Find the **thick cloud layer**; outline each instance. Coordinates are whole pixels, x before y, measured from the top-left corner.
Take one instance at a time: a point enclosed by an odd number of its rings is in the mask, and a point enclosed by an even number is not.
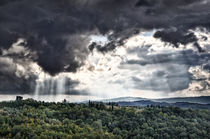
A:
[[[69,75],[74,79],[81,81],[77,88],[86,90],[95,96],[110,97],[128,96],[155,97],[190,96],[209,95],[209,80],[210,74],[206,65],[209,63],[210,51],[209,39],[203,40],[203,36],[209,38],[210,34],[202,29],[198,29],[189,31],[193,32],[198,40],[196,41],[205,52],[200,53],[193,43],[190,43],[185,45],[179,44],[179,48],[173,47],[173,44],[164,42],[160,39],[154,38],[153,36],[156,30],[142,32],[124,41],[124,45],[117,47],[112,51],[106,53],[102,53],[96,49],[93,49],[91,55],[90,53],[84,66],[76,73]],[[96,45],[99,44],[103,45],[110,42],[102,35],[101,38],[95,41]]]
[[[140,53],[139,58],[141,60],[129,60],[125,63],[123,64],[134,65],[138,65],[146,67],[154,68],[157,64],[156,71],[149,75],[147,79],[142,80],[138,78],[133,78],[137,88],[142,89],[148,90],[165,91],[173,92],[189,88],[189,84],[194,80],[189,70],[190,67],[195,66],[203,65],[207,62],[208,62],[210,55],[209,53],[203,54],[198,54],[195,52],[191,50],[187,50],[175,52],[166,53],[158,54],[152,54],[148,55],[148,51],[144,52],[145,48],[143,50],[141,48],[134,52]],[[161,68],[158,66],[162,65],[162,67]],[[207,66],[204,66],[204,70],[205,68]],[[149,47],[146,48],[149,49]],[[144,55],[141,54],[144,53]]]
[[[42,72],[54,76],[63,72],[71,72],[76,73],[80,67],[84,65],[89,55],[96,49],[104,54],[113,51],[124,44],[126,39],[144,30],[156,29],[160,30],[153,35],[158,38],[167,43],[171,43],[172,46],[179,47],[181,43],[183,45],[193,44],[198,50],[198,52],[205,52],[198,42],[198,38],[194,33],[188,30],[198,27],[210,28],[210,0],[118,0],[30,0],[1,0],[0,5],[0,67],[0,79],[6,82],[0,84],[0,91],[19,90],[23,90],[27,92],[35,89],[34,85],[39,76],[34,65],[42,69]],[[180,54],[174,54],[176,58],[172,60],[170,55],[157,55],[154,57],[146,57],[147,61],[128,61],[129,64],[136,63],[143,65],[150,64],[155,61],[154,59],[158,58],[157,62],[164,62],[169,60],[172,63],[178,64],[186,57],[180,57]],[[90,35],[107,35],[109,42],[103,45],[92,42],[90,44]],[[192,63],[181,63],[187,65],[198,65],[196,58],[201,59],[204,57],[186,51],[187,55],[194,57],[188,61]],[[21,37],[23,41],[19,44],[15,44]],[[208,64],[203,67],[208,69]],[[204,40],[208,38],[203,37]]]
[[[25,69],[20,65],[16,63],[17,62],[12,59],[7,57],[0,57],[0,82],[1,80],[0,87],[0,92],[9,93],[27,93],[31,91],[31,89],[33,89],[35,82],[35,75],[27,71],[26,72],[27,68]]]

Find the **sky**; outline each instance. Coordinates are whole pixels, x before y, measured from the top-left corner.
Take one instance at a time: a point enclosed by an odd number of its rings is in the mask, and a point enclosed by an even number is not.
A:
[[[37,98],[49,99],[45,95],[57,96],[64,95],[65,97],[72,96],[76,99],[83,98],[111,98],[127,96],[151,98],[203,96],[210,96],[210,0],[98,0],[0,0],[0,97],[7,97],[11,95],[31,95]]]

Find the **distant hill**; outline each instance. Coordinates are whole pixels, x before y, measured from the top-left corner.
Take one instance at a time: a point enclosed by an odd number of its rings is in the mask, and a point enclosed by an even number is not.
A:
[[[165,102],[169,103],[184,102],[193,103],[206,104],[210,104],[210,96],[203,96],[199,97],[181,97],[173,98],[159,99],[152,99],[153,101],[158,102]]]
[[[210,109],[210,96],[203,96],[199,97],[187,97],[173,98],[155,99],[150,99],[135,97],[125,97],[110,99],[103,100],[103,102],[107,103],[108,102],[114,102],[118,104],[120,106],[140,106],[144,107],[149,105],[158,106],[171,106],[183,108],[203,109]]]

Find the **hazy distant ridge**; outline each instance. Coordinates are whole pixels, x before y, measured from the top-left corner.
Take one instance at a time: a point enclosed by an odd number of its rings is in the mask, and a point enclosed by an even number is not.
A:
[[[203,96],[199,97],[187,97],[173,98],[155,99],[151,99],[135,97],[122,97],[118,98],[110,99],[103,100],[103,102],[107,103],[108,102],[114,102],[118,103],[119,106],[140,106],[144,107],[149,105],[158,106],[170,106],[184,108],[188,108],[205,109],[210,109],[210,96]]]

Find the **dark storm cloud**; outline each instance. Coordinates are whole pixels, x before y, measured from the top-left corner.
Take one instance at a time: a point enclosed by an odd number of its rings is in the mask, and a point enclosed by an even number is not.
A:
[[[178,0],[174,1],[170,0],[138,0],[136,4],[137,7],[143,7],[141,6],[150,7],[154,7],[156,5],[162,5],[164,7],[173,7],[184,6],[189,5],[200,1],[198,0]]]
[[[177,47],[179,46],[179,43],[185,45],[192,42],[196,42],[197,40],[196,36],[192,33],[187,33],[186,31],[182,30],[165,30],[161,31],[157,31],[154,35],[155,38],[160,38],[163,40],[161,41],[168,42],[169,42],[173,44]]]
[[[89,46],[89,50],[97,49],[98,51],[105,52],[111,51],[121,44],[123,44],[123,40],[132,35],[138,33],[138,30],[145,29],[161,28],[164,32],[157,32],[156,36],[164,41],[169,42],[177,46],[178,43],[188,44],[192,41],[199,50],[200,46],[196,44],[196,39],[194,35],[187,33],[189,29],[196,27],[210,27],[210,2],[203,0],[0,0],[0,56],[3,56],[3,50],[9,50],[12,44],[17,41],[18,38],[24,38],[27,43],[23,46],[30,52],[28,55],[12,54],[7,55],[8,58],[17,59],[17,58],[22,61],[21,65],[27,65],[28,63],[24,63],[25,59],[35,62],[46,72],[52,75],[55,75],[61,72],[76,72],[78,68],[82,65],[89,52],[88,47],[89,43],[88,39],[89,35],[94,33],[107,34],[112,30],[113,34],[108,36],[110,43],[104,46],[96,45]],[[0,79],[8,82],[7,86],[13,82],[19,82],[26,83],[26,90],[31,83],[26,78],[15,76],[15,70],[8,72],[2,69]],[[178,32],[168,32],[166,34],[164,30],[172,27],[178,28]],[[18,83],[14,83],[15,89],[22,86]],[[30,74],[29,76],[33,83],[35,78]],[[4,83],[1,82],[1,88],[7,88]],[[7,67],[4,62],[1,67]],[[189,60],[195,61],[194,58]],[[175,62],[175,60],[171,60],[171,62]],[[17,65],[16,61],[12,61]]]
[[[122,38],[121,40],[115,41],[117,40],[113,41],[113,40],[108,43],[104,45],[97,44],[96,42],[91,43],[88,47],[90,51],[94,51],[92,50],[96,49],[100,52],[105,53],[111,51],[115,49],[119,46],[122,46],[124,43]]]
[[[195,47],[196,47],[199,52],[204,52],[204,51],[197,42],[198,40],[196,36],[195,36],[193,32],[188,32],[187,30],[177,29],[179,30],[175,29],[165,29],[167,30],[157,31],[154,35],[155,38],[160,38],[163,42],[167,42],[172,44],[177,48],[178,48],[180,44],[185,45],[190,44],[188,43],[193,43]]]
[[[16,62],[11,59],[12,58],[4,57],[0,57],[0,93],[27,93],[31,91],[34,87],[36,76],[32,74],[28,73],[23,73],[22,75],[21,71],[18,70]]]
[[[162,31],[157,31],[154,35],[154,37],[159,38],[164,42],[168,42],[172,44],[176,47],[178,47],[180,43],[181,44],[185,45],[189,43],[194,43],[195,47],[197,48],[199,52],[203,52],[202,48],[201,48],[197,42],[197,39],[193,32],[189,32],[190,27],[191,28],[200,27],[204,27],[209,28],[210,26],[210,21],[209,19],[210,15],[209,10],[208,10],[206,5],[210,6],[209,5],[209,1],[189,0],[179,0],[175,1],[169,0],[139,0],[136,4],[137,7],[144,7],[146,12],[145,13],[146,15],[155,16],[159,16],[161,21],[165,19],[169,20],[162,23],[166,23]],[[170,16],[170,18],[168,19],[166,18]],[[176,28],[171,28],[171,27],[175,27]]]
[[[122,33],[118,33],[134,28],[163,28],[171,26],[177,26],[175,27],[183,26],[187,28],[191,27],[192,25],[209,26],[209,14],[210,10],[208,9],[209,3],[205,4],[200,3],[203,1],[189,0],[179,1],[171,0],[162,0],[158,1],[148,0],[140,1],[132,0],[128,1],[124,0],[82,0],[64,0],[60,1],[56,0],[35,0],[37,1],[28,0],[10,1],[4,1],[0,3],[0,46],[2,47],[9,48],[14,41],[19,37],[22,37],[26,39],[28,43],[27,47],[35,51],[37,51],[38,57],[35,59],[42,68],[51,74],[55,74],[64,71],[71,71],[75,72],[76,70],[82,63],[85,58],[85,54],[89,52],[85,49],[87,42],[81,43],[84,38],[79,35],[77,36],[79,41],[77,42],[68,41],[67,36],[71,37],[71,35],[82,34],[98,29],[102,33],[106,33],[111,30],[118,34],[118,38]],[[153,11],[156,16],[151,16],[146,14],[148,7]],[[107,46],[108,50],[116,47],[112,44]],[[99,51],[107,51],[106,48],[98,47]],[[79,49],[79,53],[75,53],[73,49]],[[80,61],[76,60],[75,57],[79,57]],[[172,42],[177,42],[177,38]],[[80,53],[84,53],[81,57]],[[177,33],[182,37],[184,36]]]
[[[137,7],[145,6],[149,7],[154,6],[157,2],[157,0],[140,0],[134,5]]]

